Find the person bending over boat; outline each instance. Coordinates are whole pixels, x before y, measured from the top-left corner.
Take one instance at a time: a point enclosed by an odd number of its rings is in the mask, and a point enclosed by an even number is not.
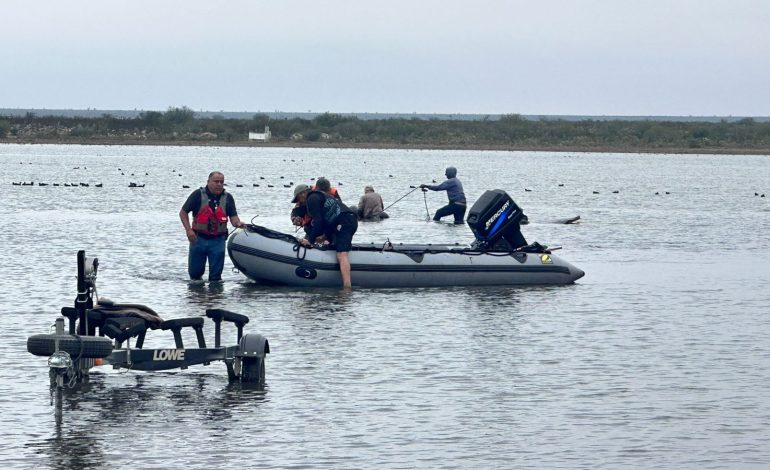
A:
[[[438,221],[445,216],[454,215],[454,224],[464,224],[464,216],[467,208],[467,204],[462,184],[456,176],[458,170],[454,167],[449,167],[445,169],[446,180],[438,185],[431,185],[421,184],[419,188],[435,191],[447,191],[448,203],[447,205],[437,210],[433,218],[434,221]]]
[[[183,205],[179,213],[180,219],[184,227],[189,241],[188,268],[189,277],[193,280],[200,280],[204,274],[207,260],[209,265],[209,281],[213,282],[220,281],[225,259],[225,245],[228,233],[227,222],[228,218],[234,227],[242,228],[245,224],[240,221],[233,196],[224,190],[224,176],[222,172],[215,171],[209,174],[206,186],[192,192]],[[193,224],[188,218],[191,211],[193,215]]]
[[[336,255],[340,268],[344,288],[351,288],[351,269],[348,254],[352,247],[352,238],[358,227],[356,213],[330,194],[331,186],[327,178],[320,178],[316,181],[315,190],[295,192],[295,198],[298,203],[305,206],[311,219],[310,228],[305,238],[301,239],[300,243],[304,246],[309,247],[314,243],[329,245],[331,240],[336,251]]]
[[[298,202],[298,195],[301,193],[315,190],[315,186],[311,187],[305,184],[298,184],[294,190],[294,198],[292,201],[295,205],[291,212],[290,217],[293,225],[304,228],[306,235],[310,229],[311,218],[307,212],[307,209],[305,205]],[[338,191],[336,187],[332,187],[330,194],[336,199],[341,201]]]
[[[383,213],[384,204],[381,196],[377,193],[371,185],[367,185],[365,188],[365,194],[359,199],[357,214],[359,219],[364,220],[379,220],[390,217],[384,212]]]

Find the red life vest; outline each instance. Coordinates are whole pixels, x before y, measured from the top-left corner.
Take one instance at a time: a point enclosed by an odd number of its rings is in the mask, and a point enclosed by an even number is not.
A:
[[[223,192],[219,200],[220,202],[213,211],[209,203],[209,197],[204,187],[200,189],[201,197],[201,206],[195,218],[193,228],[196,232],[211,236],[225,235],[228,233],[227,222],[228,218],[226,212],[227,194]]]
[[[301,225],[302,227],[309,226],[312,221],[312,218],[307,211],[303,217]],[[329,194],[333,197],[339,200],[340,198],[337,191],[337,187],[331,187]],[[315,186],[311,186],[310,191],[314,191],[316,190]],[[299,204],[296,205],[299,206]]]

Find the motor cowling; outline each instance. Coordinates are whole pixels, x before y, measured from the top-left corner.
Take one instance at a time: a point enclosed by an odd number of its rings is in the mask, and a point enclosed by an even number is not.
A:
[[[522,210],[503,189],[487,190],[471,208],[466,219],[476,239],[474,246],[485,249],[502,250],[510,250],[528,245],[520,230],[520,224],[524,215]]]

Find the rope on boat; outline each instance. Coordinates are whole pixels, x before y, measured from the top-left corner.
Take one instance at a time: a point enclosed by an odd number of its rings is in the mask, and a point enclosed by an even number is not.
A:
[[[301,261],[305,259],[307,251],[307,247],[303,246],[299,242],[295,242],[294,246],[293,244],[292,250],[297,253],[296,254],[297,259]]]
[[[488,249],[473,246],[465,248],[439,249],[399,249],[398,245],[393,245],[388,237],[380,250],[398,253],[415,253],[432,254],[447,253],[447,252],[471,256],[477,256],[486,255],[496,257],[505,257],[520,253],[549,253],[553,250],[559,249],[561,247],[550,248],[532,244],[512,250],[506,251],[492,251]],[[255,232],[267,238],[282,240],[292,244],[292,249],[296,254],[297,259],[301,261],[305,259],[308,247],[301,245],[296,237],[256,225],[250,225],[247,230]]]

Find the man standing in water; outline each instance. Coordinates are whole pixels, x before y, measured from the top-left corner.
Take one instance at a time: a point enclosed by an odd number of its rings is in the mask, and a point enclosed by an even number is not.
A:
[[[455,167],[447,167],[445,173],[447,180],[438,185],[431,185],[421,184],[419,188],[435,191],[447,191],[449,204],[437,210],[433,218],[434,221],[438,221],[445,216],[454,215],[454,224],[464,224],[464,216],[467,208],[467,204],[463,189],[462,183],[456,178],[457,170]]]
[[[220,281],[224,265],[225,253],[225,245],[228,233],[227,221],[228,217],[234,227],[240,228],[244,227],[238,216],[233,196],[224,190],[224,175],[217,170],[209,174],[207,185],[191,193],[179,212],[180,219],[185,229],[187,237],[190,242],[188,260],[188,272],[191,280],[201,280],[205,270],[207,259],[209,266],[209,282],[215,282]],[[193,215],[193,221],[192,226],[188,215],[191,211]]]

